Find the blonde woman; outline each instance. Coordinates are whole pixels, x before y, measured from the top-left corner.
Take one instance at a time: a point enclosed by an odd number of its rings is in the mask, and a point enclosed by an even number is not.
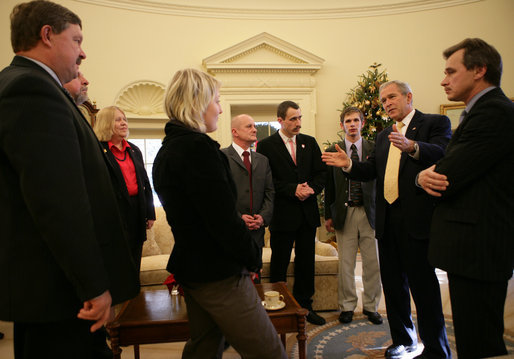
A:
[[[175,244],[166,269],[173,274],[184,290],[189,319],[191,338],[185,345],[182,358],[221,358],[225,338],[243,358],[275,359],[287,357],[273,325],[263,307],[250,277],[261,265],[258,248],[236,210],[236,188],[232,178],[227,158],[219,149],[219,145],[206,134],[216,130],[218,117],[222,112],[219,100],[220,83],[210,75],[194,69],[177,71],[168,86],[165,97],[165,109],[170,120],[165,127],[166,136],[154,162],[153,173],[154,185],[164,208],[175,238]]]
[[[96,116],[96,121],[94,125],[94,131],[101,143],[114,171],[115,177],[115,189],[118,193],[118,202],[123,220],[126,226],[130,247],[134,261],[139,271],[143,243],[146,239],[146,229],[151,228],[155,220],[152,189],[145,169],[142,154],[138,147],[132,143],[125,141],[129,133],[128,122],[124,112],[116,106],[109,106],[99,111]]]

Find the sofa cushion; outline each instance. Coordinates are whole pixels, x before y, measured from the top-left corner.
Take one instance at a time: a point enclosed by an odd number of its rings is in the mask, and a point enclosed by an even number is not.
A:
[[[141,264],[140,280],[142,286],[162,285],[166,279],[170,275],[166,268],[169,258],[169,254],[161,254],[157,255],[142,257]]]
[[[154,236],[148,236],[147,234],[147,240],[144,242],[142,252],[142,256],[144,257],[162,254],[161,250],[157,243],[153,237]]]

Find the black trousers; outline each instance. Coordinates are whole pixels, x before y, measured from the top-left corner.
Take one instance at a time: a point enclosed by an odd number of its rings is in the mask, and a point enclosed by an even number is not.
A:
[[[293,294],[295,298],[302,307],[312,311],[312,297],[314,293],[315,252],[315,239],[316,227],[308,226],[304,221],[300,227],[294,231],[283,231],[271,230],[270,243],[272,251],[270,266],[270,282],[286,281],[287,268],[290,261],[291,252],[294,243],[295,248],[294,271],[294,279]]]
[[[102,357],[101,349],[106,347],[105,339],[105,335],[99,337],[98,332],[90,333],[90,327],[94,322],[74,318],[74,319],[52,322],[34,323],[14,322],[14,355],[16,359],[68,359],[72,358],[77,359],[97,359]],[[103,343],[98,342],[103,338]]]
[[[462,359],[473,358],[482,358],[495,356],[506,355],[507,351],[503,338],[504,328],[504,309],[507,292],[508,281],[490,282],[476,280],[448,273],[451,304],[458,358]]]
[[[411,314],[410,293],[416,306],[419,334],[425,348],[423,354],[428,357],[439,358],[451,358],[451,353],[447,337],[442,307],[439,283],[434,268],[428,263],[428,239],[420,240],[408,235],[402,214],[401,205],[398,201],[389,206],[387,212],[385,237],[378,241],[381,276],[387,313],[393,344],[398,345],[411,345],[417,343],[417,335]]]

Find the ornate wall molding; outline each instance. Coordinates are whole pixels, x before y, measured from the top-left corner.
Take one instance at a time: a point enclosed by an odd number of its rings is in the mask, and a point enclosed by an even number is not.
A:
[[[325,60],[303,49],[270,34],[264,32],[216,53],[204,59],[202,63],[207,70],[221,80],[222,85],[220,92],[223,111],[218,122],[218,130],[212,136],[224,146],[231,143],[230,121],[234,105],[240,111],[251,112],[263,108],[270,121],[276,119],[275,109],[278,104],[287,99],[297,102],[302,110],[302,132],[315,136],[316,99],[316,84],[314,75],[322,66]]]
[[[115,100],[115,105],[127,112],[145,117],[154,115],[163,116],[165,117],[163,106],[164,101],[165,85],[152,81],[142,80],[144,81],[136,81],[126,86],[120,91]]]
[[[128,10],[169,15],[208,18],[239,19],[270,20],[306,20],[352,18],[390,15],[423,11],[463,5],[484,0],[368,0],[348,0],[344,2],[332,0],[319,0],[314,2],[305,0],[295,2],[294,8],[276,1],[263,1],[259,2],[247,1],[231,1],[219,3],[216,7],[210,6],[211,2],[207,0],[194,0],[195,6],[184,0],[74,0],[80,2]]]

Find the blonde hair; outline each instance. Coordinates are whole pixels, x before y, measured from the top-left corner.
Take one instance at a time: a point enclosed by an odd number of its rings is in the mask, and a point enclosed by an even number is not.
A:
[[[217,90],[221,87],[221,82],[210,75],[201,71],[194,69],[184,69],[176,72],[170,82],[166,91],[165,98],[165,112],[170,119],[175,119],[183,124],[205,134],[206,130],[205,122],[203,116],[206,111],[209,104],[215,98]]]
[[[102,109],[97,113],[93,129],[99,141],[108,141],[112,138],[115,121],[115,116],[116,110],[120,111],[126,119],[126,116],[123,110],[116,106],[109,106]]]

